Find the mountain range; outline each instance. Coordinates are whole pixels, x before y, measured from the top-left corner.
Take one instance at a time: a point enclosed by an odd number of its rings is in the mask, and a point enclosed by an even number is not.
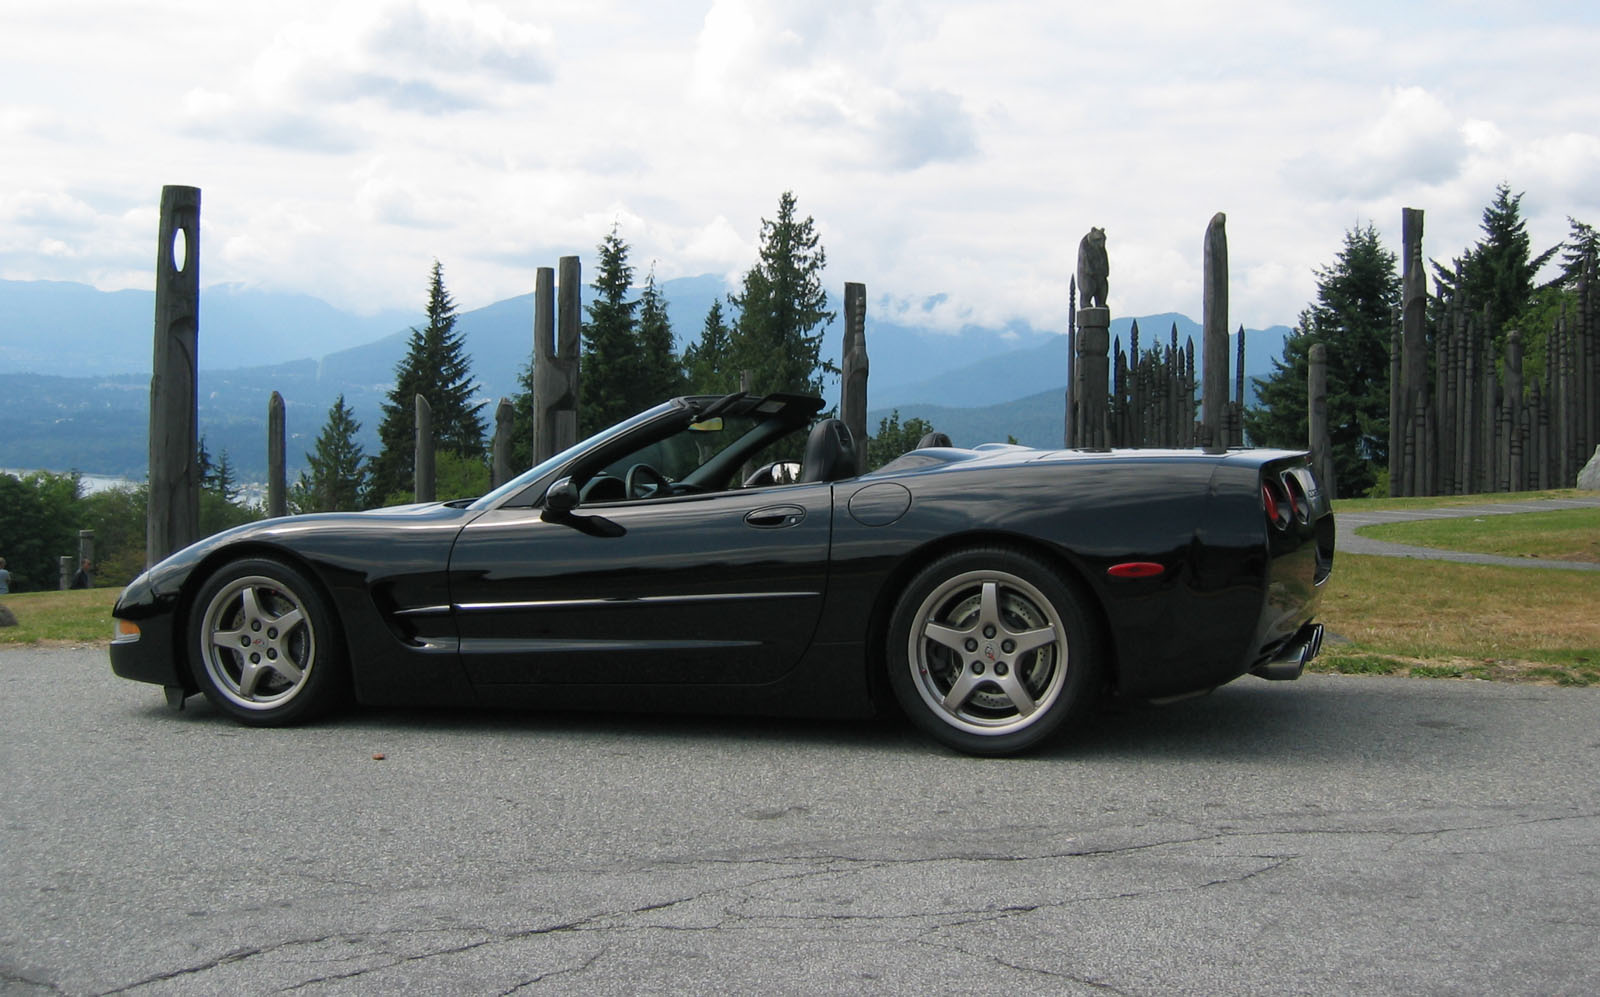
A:
[[[0,282],[0,467],[80,471],[140,478],[144,475],[154,294],[146,291],[105,292],[70,282]],[[225,450],[240,480],[264,479],[266,406],[274,389],[285,398],[290,478],[298,472],[336,396],[342,392],[363,425],[361,440],[369,454],[376,450],[380,408],[420,312],[355,316],[313,298],[224,284],[202,290],[200,305],[199,427],[213,456]],[[1012,436],[1030,446],[1060,445],[1067,355],[1065,333],[1014,323],[1002,329],[971,326],[953,334],[874,318],[869,298],[867,344],[870,360],[869,427],[896,409],[904,419],[923,417],[963,446]],[[517,391],[517,380],[532,351],[533,294],[526,294],[457,315],[485,409]],[[721,277],[708,275],[665,281],[660,285],[680,347],[696,339],[710,305],[729,290]],[[1245,374],[1264,377],[1280,353],[1287,326],[1247,332]],[[1141,342],[1167,342],[1171,327],[1198,344],[1199,325],[1184,315],[1140,316]],[[842,322],[836,322],[825,340],[824,356],[838,360]],[[1114,319],[1111,332],[1126,343],[1133,318]]]

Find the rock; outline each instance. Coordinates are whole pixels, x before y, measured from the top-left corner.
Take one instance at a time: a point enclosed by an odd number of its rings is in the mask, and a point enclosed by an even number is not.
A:
[[[1600,446],[1597,446],[1595,452],[1577,476],[1576,487],[1581,490],[1600,491]]]
[[[10,627],[18,625],[18,621],[14,614],[4,605],[0,603],[0,627]]]

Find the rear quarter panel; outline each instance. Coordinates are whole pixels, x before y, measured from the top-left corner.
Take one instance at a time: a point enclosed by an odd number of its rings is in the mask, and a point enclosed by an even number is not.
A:
[[[1315,595],[1302,537],[1287,540],[1296,549],[1276,552],[1296,565],[1275,570],[1261,511],[1258,478],[1264,454],[1248,457],[1187,451],[1122,451],[1107,453],[1059,452],[1001,466],[947,467],[841,483],[836,501],[832,572],[821,640],[842,640],[869,631],[869,655],[884,638],[884,622],[904,588],[920,569],[948,550],[983,543],[1005,543],[1035,552],[1076,585],[1104,625],[1109,644],[1110,679],[1120,694],[1145,697],[1171,695],[1221,684],[1247,671],[1261,645],[1285,627],[1297,628]],[[846,511],[857,492],[884,485],[901,485],[911,497],[905,513],[891,523],[865,523]],[[1131,561],[1155,562],[1163,572],[1148,578],[1116,578],[1107,573],[1112,566]],[[1267,611],[1274,584],[1284,591],[1280,607]]]

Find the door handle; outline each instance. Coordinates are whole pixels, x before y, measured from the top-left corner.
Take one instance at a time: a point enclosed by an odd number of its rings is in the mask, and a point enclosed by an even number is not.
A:
[[[791,527],[799,524],[805,517],[806,511],[802,506],[784,505],[758,509],[747,514],[744,519],[747,525],[760,529],[778,529]]]

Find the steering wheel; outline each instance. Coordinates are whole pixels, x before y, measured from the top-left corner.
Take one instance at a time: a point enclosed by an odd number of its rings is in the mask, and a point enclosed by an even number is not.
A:
[[[651,465],[644,463],[636,463],[627,470],[624,481],[626,494],[630,498],[649,498],[665,492],[670,493],[671,486],[667,478]]]

